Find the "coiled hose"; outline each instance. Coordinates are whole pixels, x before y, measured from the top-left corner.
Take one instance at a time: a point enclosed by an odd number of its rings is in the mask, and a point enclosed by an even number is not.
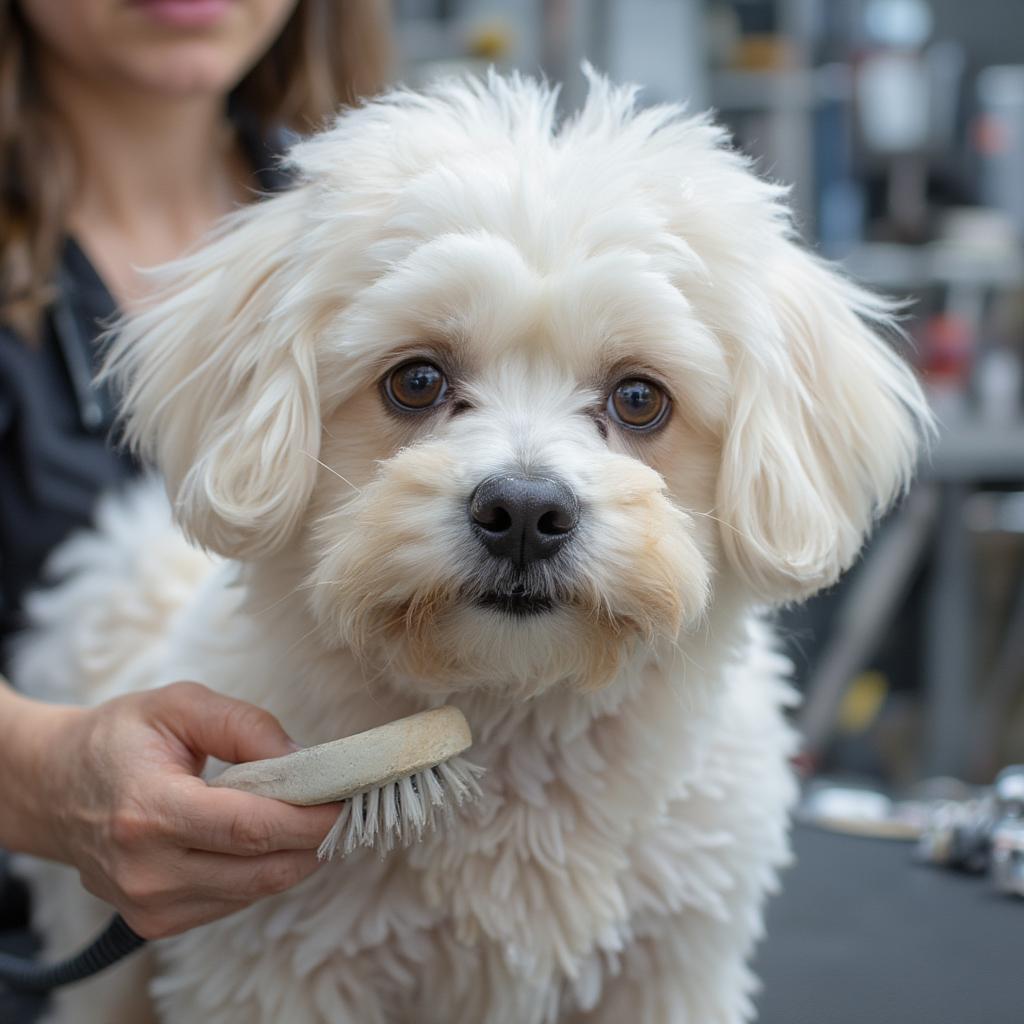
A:
[[[0,953],[0,982],[15,990],[31,992],[44,992],[89,978],[138,950],[146,941],[132,930],[120,915],[115,915],[100,935],[88,946],[76,955],[53,964],[40,963],[24,958]]]

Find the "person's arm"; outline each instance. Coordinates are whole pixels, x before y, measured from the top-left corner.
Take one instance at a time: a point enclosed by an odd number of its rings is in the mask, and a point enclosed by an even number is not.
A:
[[[44,705],[28,700],[14,691],[0,675],[0,845],[12,851],[33,853],[46,857],[53,856],[45,850],[47,830],[39,828],[35,820],[40,810],[34,803],[28,783],[44,769],[39,762],[48,746],[48,734],[59,725],[65,717],[79,713],[77,709]]]
[[[134,930],[148,939],[174,934],[233,912],[264,896],[287,889],[317,869],[316,848],[337,817],[338,805],[301,808],[227,789],[209,787],[198,777],[208,755],[236,763],[281,755],[296,749],[275,718],[260,708],[218,694],[196,683],[181,683],[108,701],[92,709],[38,703],[14,692],[0,676],[0,846],[76,866],[86,889],[115,906]]]

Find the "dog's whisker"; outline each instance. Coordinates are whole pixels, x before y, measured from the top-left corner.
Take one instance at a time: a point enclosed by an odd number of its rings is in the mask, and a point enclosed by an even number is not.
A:
[[[709,511],[704,511],[691,508],[685,508],[682,510],[688,514],[704,517],[712,520],[730,530],[738,536],[753,544],[756,544],[755,539],[749,534],[725,520]]]
[[[287,650],[287,654],[291,654],[313,635],[318,632],[320,628],[320,624],[315,624],[301,636],[290,644]]]
[[[276,600],[261,609],[257,609],[253,611],[253,615],[258,616],[263,616],[272,611],[291,598],[296,595],[301,588],[300,584]]]
[[[335,507],[327,514],[321,517],[314,526],[314,533],[325,533],[329,531],[333,519],[346,511],[348,507],[356,501],[358,497],[353,497]],[[338,550],[351,542],[350,538],[344,535],[322,550],[319,556],[322,560],[332,555]]]
[[[357,486],[336,470],[311,453],[303,449],[298,449],[301,454],[311,459],[324,469],[342,481],[358,494],[363,494],[362,489]]]
[[[308,580],[296,585],[289,591],[273,602],[261,609],[254,610],[253,614],[259,616],[265,615],[301,592],[307,590],[320,586],[331,585],[341,585],[347,581],[336,579],[331,580],[313,581]]]
[[[677,652],[681,657],[678,681],[674,672],[665,673],[661,676],[676,703],[688,714],[692,713],[694,706],[693,694],[687,684],[688,659],[684,651],[677,647]]]
[[[678,637],[670,640],[670,646],[679,653],[686,663],[692,666],[703,676],[707,675],[707,671],[706,667],[698,662],[682,645],[681,641]]]
[[[307,589],[315,584],[305,581],[296,585],[276,600],[261,609],[252,611],[254,615],[261,616],[266,614],[298,594],[303,590]],[[342,582],[340,581],[324,581],[327,582]]]

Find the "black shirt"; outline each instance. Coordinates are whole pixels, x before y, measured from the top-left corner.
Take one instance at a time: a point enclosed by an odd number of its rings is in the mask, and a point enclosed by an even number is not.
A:
[[[107,442],[114,422],[114,403],[108,390],[92,383],[99,359],[97,336],[116,314],[116,303],[78,245],[70,238],[65,244],[57,274],[57,297],[47,311],[38,343],[29,344],[9,330],[0,328],[0,671],[4,670],[7,640],[22,626],[21,610],[24,593],[39,579],[41,566],[52,549],[76,529],[89,523],[99,494],[130,479],[139,470],[132,458]]]
[[[40,340],[33,346],[0,325],[0,673],[6,674],[10,638],[24,625],[23,604],[26,591],[39,584],[42,566],[54,547],[76,530],[89,525],[99,495],[132,479],[141,469],[132,457],[110,441],[116,415],[116,397],[92,381],[101,357],[96,337],[109,326],[117,311],[115,301],[80,247],[70,238],[66,241],[56,275],[57,297],[46,312]],[[276,164],[273,155],[281,150],[241,131],[262,189],[275,192],[288,184],[288,176]]]

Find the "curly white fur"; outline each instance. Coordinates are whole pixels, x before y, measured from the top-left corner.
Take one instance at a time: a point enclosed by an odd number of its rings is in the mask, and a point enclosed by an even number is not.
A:
[[[127,526],[109,511],[101,534],[69,550],[62,569],[80,574],[37,608],[44,632],[22,661],[22,685],[64,678],[83,701],[188,676],[267,707],[304,743],[323,742],[443,701],[462,706],[474,729],[473,759],[485,767],[483,808],[383,861],[364,852],[243,913],[168,941],[57,1005],[60,1020],[141,1020],[122,1000],[146,998],[164,1024],[539,1024],[597,1022],[736,1024],[752,1016],[748,955],[762,928],[762,903],[787,855],[786,816],[794,795],[785,665],[756,616],[761,605],[801,598],[830,583],[852,562],[874,519],[905,487],[929,416],[913,377],[877,332],[890,325],[886,307],[795,244],[781,189],[758,180],[713,124],[673,106],[637,109],[634,92],[594,77],[584,110],[560,126],[546,85],[494,77],[374,100],[292,151],[297,187],[231,218],[203,250],[166,270],[157,300],[123,327],[110,366],[124,388],[129,438],[161,468],[177,521],[193,543],[227,560],[216,565],[156,524],[164,514],[150,493]],[[530,586],[554,598],[551,612],[508,618],[473,601],[505,571],[484,557],[468,526],[466,500],[484,476],[511,471],[556,475],[578,494],[583,518],[565,556],[531,569]],[[377,384],[388,369],[411,355],[441,362],[456,385],[460,403],[421,418],[392,416]],[[602,414],[609,387],[632,372],[660,380],[674,401],[668,425],[648,438],[620,430]],[[40,922],[63,946],[82,940],[106,913],[53,868],[37,867]]]

